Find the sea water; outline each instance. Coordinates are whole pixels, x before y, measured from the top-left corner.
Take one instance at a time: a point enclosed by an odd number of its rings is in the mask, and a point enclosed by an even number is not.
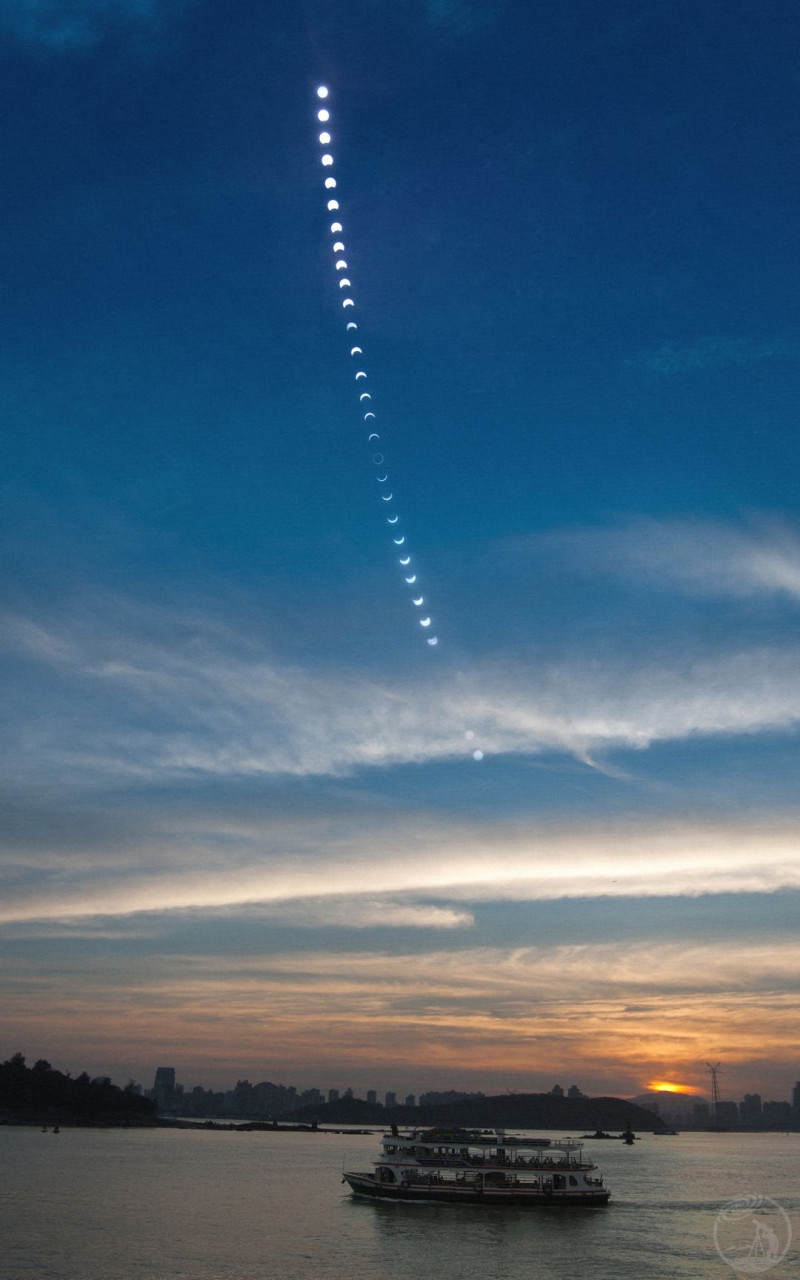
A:
[[[342,1167],[367,1169],[378,1148],[378,1135],[187,1130],[93,1130],[64,1128],[59,1135],[33,1128],[0,1127],[0,1280],[428,1280],[692,1280],[760,1274],[783,1280],[800,1274],[800,1134],[682,1134],[671,1138],[645,1135],[630,1148],[618,1141],[587,1141],[585,1148],[603,1171],[613,1199],[606,1208],[541,1209],[385,1204],[355,1199],[341,1180]],[[731,1212],[723,1207],[735,1199],[745,1206]]]

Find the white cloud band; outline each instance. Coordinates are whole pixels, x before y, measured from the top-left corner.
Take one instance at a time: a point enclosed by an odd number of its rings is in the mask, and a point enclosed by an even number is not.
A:
[[[466,757],[465,733],[474,731],[485,754],[564,752],[589,761],[595,753],[711,735],[737,735],[794,728],[800,717],[800,647],[762,647],[710,657],[685,651],[661,661],[604,661],[578,654],[562,661],[473,664],[468,675],[442,671],[413,682],[387,679],[381,682],[348,672],[316,673],[263,658],[241,638],[195,618],[180,637],[164,634],[157,639],[98,621],[109,614],[100,603],[91,635],[81,627],[46,627],[17,616],[4,619],[4,648],[26,662],[28,683],[25,719],[8,732],[7,778],[36,779],[40,785],[97,785],[102,780],[164,780],[181,777],[336,776],[357,769]]]

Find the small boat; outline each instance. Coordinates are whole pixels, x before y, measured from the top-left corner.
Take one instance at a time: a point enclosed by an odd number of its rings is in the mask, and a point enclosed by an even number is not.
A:
[[[612,1134],[598,1129],[594,1133],[581,1135],[581,1140],[606,1140],[619,1141],[620,1139],[628,1145],[632,1145],[632,1143],[638,1139],[629,1126],[621,1134]]]
[[[445,1203],[539,1207],[562,1205],[603,1206],[611,1197],[595,1164],[583,1157],[582,1144],[574,1139],[552,1140],[510,1135],[503,1130],[432,1129],[401,1134],[396,1131],[382,1136],[382,1150],[371,1171],[344,1171],[343,1178],[355,1195],[387,1200],[410,1200]]]

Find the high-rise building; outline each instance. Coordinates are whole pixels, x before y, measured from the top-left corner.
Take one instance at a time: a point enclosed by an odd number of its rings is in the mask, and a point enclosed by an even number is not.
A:
[[[385,1095],[385,1104],[386,1108],[393,1108],[397,1106],[397,1101],[395,1092],[389,1090]]]
[[[413,1109],[416,1105],[416,1099],[414,1094],[408,1094],[405,1099],[405,1106]]]
[[[800,1080],[795,1085],[792,1092],[792,1109],[800,1115]]]
[[[714,1109],[714,1122],[723,1125],[736,1124],[739,1117],[738,1111],[738,1107],[735,1101],[725,1100],[718,1100]]]
[[[168,1111],[173,1109],[175,1100],[175,1069],[171,1067],[160,1067],[156,1069],[153,1090],[153,1095],[159,1111]]]
[[[270,1082],[264,1081],[252,1087],[249,1110],[252,1114],[266,1115],[274,1118],[294,1110],[298,1101],[295,1086],[288,1087]]]
[[[377,1092],[378,1091],[374,1090],[367,1091],[366,1099],[368,1104],[375,1105],[377,1104]]]
[[[338,1089],[332,1088],[328,1090],[328,1102],[333,1103],[339,1099],[339,1093]]]
[[[483,1098],[485,1095],[479,1092],[475,1093],[469,1093],[450,1090],[452,1091],[430,1091],[420,1095],[419,1104],[422,1107],[438,1105],[444,1105],[453,1102],[471,1099]]]
[[[781,1101],[768,1101],[763,1103],[762,1112],[762,1118],[765,1123],[786,1125],[790,1123],[793,1117],[792,1105],[787,1101],[779,1100]]]
[[[757,1094],[745,1094],[743,1099],[739,1107],[739,1118],[742,1124],[756,1124],[760,1122],[762,1118],[762,1102],[761,1095]]]

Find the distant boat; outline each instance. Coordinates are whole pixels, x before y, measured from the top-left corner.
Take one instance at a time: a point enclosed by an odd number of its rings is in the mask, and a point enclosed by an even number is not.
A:
[[[598,1129],[594,1133],[581,1135],[581,1140],[604,1140],[623,1141],[629,1146],[638,1138],[629,1127],[620,1134],[612,1134]]]
[[[679,1131],[675,1129],[665,1128],[653,1129],[654,1136],[678,1136]]]

